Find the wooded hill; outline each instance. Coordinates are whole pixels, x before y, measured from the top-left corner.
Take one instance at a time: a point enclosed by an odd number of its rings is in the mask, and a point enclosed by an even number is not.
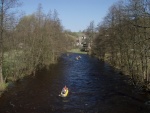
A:
[[[93,41],[92,48],[92,54],[95,55],[101,59],[106,61],[114,67],[122,72],[122,73],[130,76],[132,80],[133,84],[143,86],[140,88],[149,89],[150,89],[150,1],[148,0],[126,0],[126,2],[119,2],[111,7],[110,8],[108,13],[104,19],[102,23],[100,23],[96,29],[91,26],[86,30],[87,34],[91,33],[93,37],[92,40]],[[94,30],[94,33],[92,33],[92,30]]]
[[[39,5],[36,12],[30,15],[23,15],[19,20],[14,14],[12,8],[16,7],[19,1],[15,0],[0,0],[0,87],[1,85],[0,90],[4,89],[6,85],[4,84],[8,81],[14,81],[18,80],[26,75],[34,75],[36,71],[44,67],[49,67],[50,64],[57,62],[57,60],[61,54],[65,52],[72,47],[72,42],[73,44],[74,40],[71,36],[71,35],[64,31],[63,26],[62,26],[56,10],[52,11],[51,10],[48,14],[44,14],[42,10],[42,6],[40,3]]]

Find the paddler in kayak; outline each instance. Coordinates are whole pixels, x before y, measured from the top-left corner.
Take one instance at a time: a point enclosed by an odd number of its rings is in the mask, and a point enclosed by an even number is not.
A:
[[[62,93],[65,94],[68,89],[66,86],[65,84],[65,87],[62,89]]]
[[[66,88],[66,84],[65,86],[62,90],[60,96],[62,97],[66,97],[68,95],[68,91],[69,93],[67,86]]]

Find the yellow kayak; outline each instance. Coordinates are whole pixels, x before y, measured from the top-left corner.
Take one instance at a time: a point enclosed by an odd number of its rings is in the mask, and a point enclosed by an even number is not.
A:
[[[64,91],[61,91],[61,94],[58,96],[65,97],[67,96],[69,91],[67,87],[67,89],[64,93]]]

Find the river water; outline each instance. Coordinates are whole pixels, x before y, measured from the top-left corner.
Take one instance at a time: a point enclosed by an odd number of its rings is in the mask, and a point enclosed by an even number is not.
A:
[[[16,83],[10,85],[7,91],[1,96],[0,101],[0,113],[150,113],[150,105],[145,104],[149,99],[148,95],[144,93],[140,92],[131,85],[128,85],[127,82],[129,79],[124,76],[120,75],[116,72],[107,64],[95,58],[93,58],[87,55],[79,54],[71,54],[68,56],[63,54],[61,58],[57,65],[52,66],[51,70],[44,69],[37,73],[37,75],[32,77],[27,77]],[[58,96],[65,84],[69,89],[69,93],[67,97],[63,98]],[[80,55],[82,57],[78,60],[76,60],[76,57]]]

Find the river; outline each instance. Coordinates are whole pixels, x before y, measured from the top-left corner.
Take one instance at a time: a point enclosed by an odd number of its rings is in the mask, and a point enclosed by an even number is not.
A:
[[[111,67],[106,63],[97,59],[84,54],[71,54],[69,55],[63,54],[57,65],[52,66],[50,70],[43,69],[35,75],[37,76],[30,77],[26,77],[18,82],[11,84],[8,88],[3,94],[0,99],[0,113],[150,113],[150,106],[145,103],[150,99],[146,93],[139,92],[138,90],[131,85],[127,84],[128,80],[130,79],[125,76],[120,75]],[[60,92],[65,85],[69,88],[69,95],[65,98],[59,97]],[[78,60],[75,58],[80,55],[82,57]]]

